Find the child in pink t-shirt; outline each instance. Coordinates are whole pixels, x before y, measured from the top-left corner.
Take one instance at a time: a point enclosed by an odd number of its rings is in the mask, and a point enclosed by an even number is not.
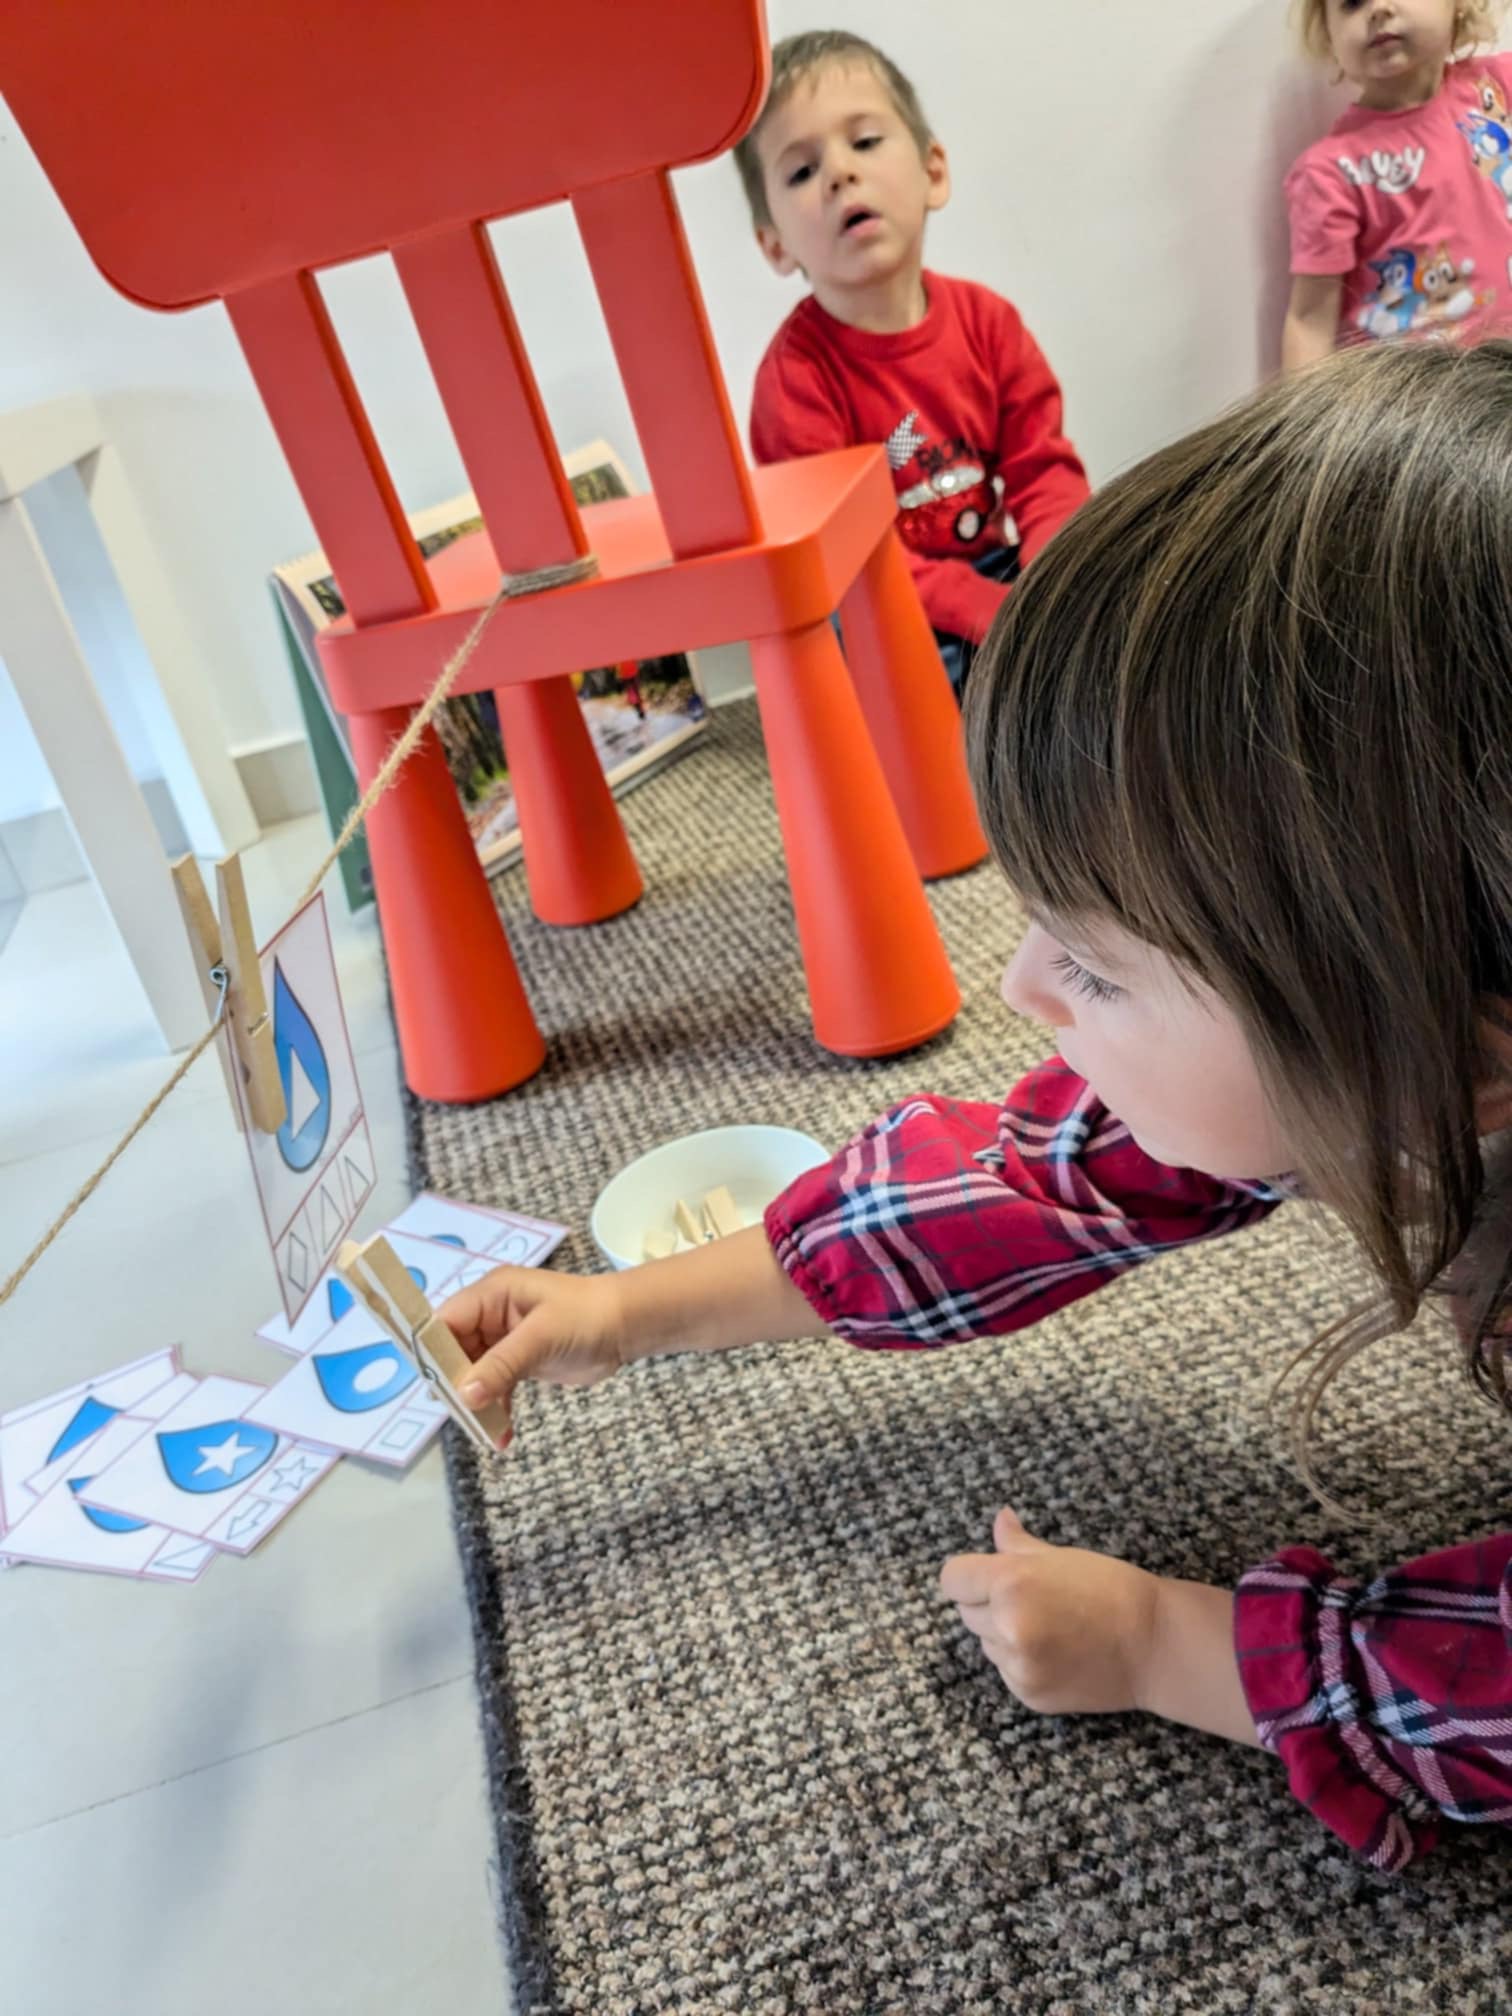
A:
[[[1300,0],[1301,31],[1310,53],[1331,57],[1360,94],[1356,104],[1294,162],[1284,184],[1290,214],[1293,284],[1283,333],[1282,360],[1286,369],[1311,362],[1343,343],[1406,336],[1473,338],[1512,323],[1512,56],[1472,53],[1494,35],[1493,0]]]

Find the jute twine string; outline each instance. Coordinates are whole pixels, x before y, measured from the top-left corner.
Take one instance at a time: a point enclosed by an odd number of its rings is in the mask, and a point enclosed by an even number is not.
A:
[[[388,752],[373,779],[354,805],[294,909],[299,909],[317,893],[329,870],[352,840],[376,802],[389,789],[482,640],[497,611],[507,601],[591,578],[597,571],[597,559],[589,553],[559,565],[505,575],[491,601],[480,612],[461,645],[444,666],[429,693]],[[0,1287],[0,1307],[7,1302],[38,1261],[221,1032],[222,1014],[220,1009],[208,1029],[184,1055],[159,1090],[135,1118],[101,1164],[82,1183],[46,1231]]]

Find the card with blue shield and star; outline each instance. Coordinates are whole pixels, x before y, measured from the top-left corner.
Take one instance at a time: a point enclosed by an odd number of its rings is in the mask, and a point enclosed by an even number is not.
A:
[[[340,1459],[338,1450],[313,1445],[247,1419],[248,1410],[267,1390],[249,1382],[215,1376],[204,1379],[171,1412],[79,1491],[80,1501],[95,1510],[148,1520],[240,1555],[250,1552]]]

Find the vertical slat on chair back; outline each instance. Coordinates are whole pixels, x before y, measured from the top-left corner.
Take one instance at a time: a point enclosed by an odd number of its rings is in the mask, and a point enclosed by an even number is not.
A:
[[[227,306],[270,417],[354,622],[378,624],[434,608],[434,594],[313,275],[295,274],[264,283],[228,299]]]
[[[499,563],[507,572],[521,572],[566,562],[587,551],[587,540],[489,240],[481,225],[442,231],[395,249],[395,263]]]
[[[760,537],[760,523],[748,471],[674,194],[665,171],[578,192],[572,203],[673,553],[685,557],[751,542]]]

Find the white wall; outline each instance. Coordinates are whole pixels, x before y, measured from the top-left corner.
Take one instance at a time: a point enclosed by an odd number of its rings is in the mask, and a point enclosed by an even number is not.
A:
[[[999,288],[1018,303],[1065,383],[1071,431],[1097,479],[1210,413],[1272,366],[1286,281],[1279,180],[1288,159],[1326,126],[1333,100],[1290,52],[1280,0],[957,0],[949,7],[894,0],[769,0],[773,37],[817,25],[848,26],[880,43],[913,78],[954,163],[955,199],[932,226],[931,261]],[[268,568],[313,544],[312,532],[221,309],[158,317],[119,299],[95,273],[15,125],[0,106],[0,410],[84,389],[96,395],[165,547],[180,558],[182,596],[233,747],[299,731],[299,716],[264,589]],[[563,212],[513,219],[498,230],[502,263],[563,445],[608,433],[640,462],[583,261]],[[462,473],[393,275],[383,261],[328,275],[326,292],[405,502],[418,507],[464,485]],[[688,228],[739,414],[765,341],[798,291],[775,281],[754,251],[734,169],[724,160],[679,177]],[[0,796],[12,734],[0,720]]]

